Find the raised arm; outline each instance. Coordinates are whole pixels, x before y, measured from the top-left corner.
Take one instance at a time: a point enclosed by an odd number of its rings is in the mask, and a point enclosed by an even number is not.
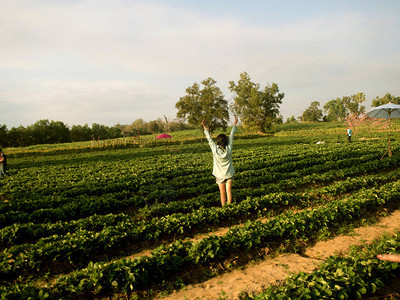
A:
[[[201,124],[202,125],[204,129],[204,133],[207,139],[209,144],[212,151],[213,152],[215,152],[217,147],[215,143],[214,142],[211,137],[208,129],[206,125],[205,120],[203,120]]]
[[[229,137],[229,143],[231,147],[233,143],[233,141],[234,135],[236,131],[236,126],[238,122],[238,118],[236,117],[235,116],[234,124],[231,130]]]
[[[208,128],[206,126],[206,121],[204,120],[202,120],[201,124],[203,127],[205,132],[207,130],[208,132]]]

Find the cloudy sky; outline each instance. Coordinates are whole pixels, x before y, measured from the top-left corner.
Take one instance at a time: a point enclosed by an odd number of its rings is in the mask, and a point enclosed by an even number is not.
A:
[[[5,124],[9,128],[30,125],[41,119],[61,121],[68,125],[100,123],[105,125],[128,124],[139,118],[149,121],[165,116],[171,119],[176,117],[175,103],[185,94],[186,88],[209,77],[214,78],[228,101],[233,96],[228,89],[229,81],[238,81],[241,72],[247,72],[253,81],[264,87],[274,81],[285,94],[280,110],[285,119],[293,115],[297,118],[314,101],[320,101],[321,107],[329,100],[362,92],[366,93],[367,109],[374,98],[389,93],[400,97],[400,20],[398,16],[400,1],[394,0],[284,0],[163,0],[0,0],[0,125]]]

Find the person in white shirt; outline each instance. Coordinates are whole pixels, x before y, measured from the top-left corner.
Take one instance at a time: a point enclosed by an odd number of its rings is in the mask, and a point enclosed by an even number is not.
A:
[[[233,141],[234,133],[236,132],[237,118],[235,118],[234,124],[231,131],[229,138],[224,134],[219,134],[216,139],[218,143],[215,143],[211,137],[208,129],[205,123],[204,119],[201,124],[204,128],[204,132],[211,148],[213,156],[213,174],[216,178],[216,183],[218,184],[220,192],[221,204],[223,207],[226,203],[231,204],[232,202],[232,186],[233,176],[235,172],[233,165],[232,158]]]
[[[349,128],[347,130],[347,134],[348,142],[351,143],[352,130]]]

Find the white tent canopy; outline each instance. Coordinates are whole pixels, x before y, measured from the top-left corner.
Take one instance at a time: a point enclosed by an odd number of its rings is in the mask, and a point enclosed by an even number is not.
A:
[[[390,120],[393,118],[400,118],[400,105],[395,104],[391,103],[389,103],[374,108],[367,112],[366,116],[373,118],[381,118],[388,119],[389,121],[389,136],[388,149],[387,151],[389,156],[393,155],[392,154],[390,142]],[[383,158],[386,153],[385,151],[385,154],[381,157]]]
[[[391,103],[389,103],[374,108],[367,112],[366,115],[367,116],[374,118],[382,118],[387,119],[396,118],[400,118],[400,105],[395,104]]]

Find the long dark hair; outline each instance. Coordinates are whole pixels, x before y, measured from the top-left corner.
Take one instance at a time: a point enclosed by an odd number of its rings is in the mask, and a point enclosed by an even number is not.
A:
[[[223,149],[226,149],[227,146],[229,141],[228,142],[228,137],[224,134],[219,134],[216,139],[217,143],[218,146]]]

